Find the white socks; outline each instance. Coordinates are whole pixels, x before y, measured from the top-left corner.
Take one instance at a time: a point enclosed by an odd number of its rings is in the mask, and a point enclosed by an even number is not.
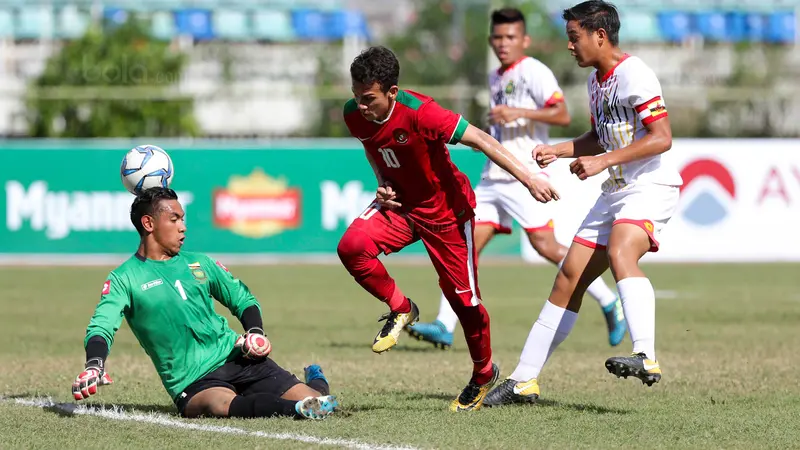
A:
[[[451,307],[449,302],[443,294],[441,297],[439,313],[438,312],[437,320],[443,324],[448,332],[453,333],[459,321],[458,317]]]
[[[601,276],[599,276],[589,285],[586,292],[591,296],[596,299],[600,306],[604,309],[615,302],[618,296],[610,289]],[[563,260],[557,264],[559,270],[563,264],[564,260]]]
[[[578,314],[552,304],[548,300],[543,307],[538,319],[534,324],[527,339],[521,355],[519,364],[509,378],[519,382],[537,378],[542,368],[556,347],[565,340],[577,320]]]
[[[633,342],[633,352],[638,353],[642,352],[646,354],[648,359],[655,361],[655,292],[649,279],[642,277],[632,277],[621,280],[616,284],[621,298],[624,313],[628,326],[630,335]]]

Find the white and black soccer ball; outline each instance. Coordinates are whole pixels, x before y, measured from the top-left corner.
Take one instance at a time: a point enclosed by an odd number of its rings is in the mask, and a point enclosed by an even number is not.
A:
[[[122,160],[120,171],[121,181],[128,191],[135,195],[146,189],[154,187],[169,187],[174,173],[174,169],[170,156],[162,148],[152,145],[141,145],[130,150]]]

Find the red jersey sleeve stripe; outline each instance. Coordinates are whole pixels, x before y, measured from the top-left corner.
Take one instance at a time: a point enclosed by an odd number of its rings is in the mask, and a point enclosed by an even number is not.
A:
[[[647,125],[657,120],[667,117],[667,110],[663,100],[659,97],[655,97],[654,99],[643,104],[636,108],[639,117],[643,125]]]
[[[635,107],[636,113],[640,113],[646,109],[647,109],[650,104],[661,100],[661,96],[657,96],[645,102],[640,105]]]
[[[668,116],[668,114],[665,110],[663,113],[660,113],[656,115],[652,115],[641,120],[643,125],[647,125]]]
[[[565,101],[563,94],[559,91],[555,91],[552,95],[547,101],[544,106],[547,107],[551,107],[559,103],[561,103]]]
[[[459,120],[448,143],[449,144],[455,144],[459,143],[469,125],[468,121],[461,116],[459,116]]]

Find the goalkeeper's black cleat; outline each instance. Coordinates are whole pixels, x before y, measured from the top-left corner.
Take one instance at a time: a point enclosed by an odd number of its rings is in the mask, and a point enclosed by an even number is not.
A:
[[[491,379],[485,384],[480,385],[474,382],[474,376],[456,399],[451,403],[450,410],[453,412],[461,412],[474,411],[480,409],[489,391],[497,381],[500,373],[499,368],[494,362],[492,368],[493,373]]]
[[[518,382],[515,380],[508,378],[489,393],[483,403],[486,407],[495,407],[505,405],[515,404],[534,403],[539,397],[540,391],[537,379],[533,379],[523,382]]]
[[[627,357],[613,357],[608,359],[605,363],[607,370],[618,377],[628,378],[630,376],[636,377],[649,386],[659,382],[661,378],[661,370],[658,362],[648,359],[645,353],[639,352]]]

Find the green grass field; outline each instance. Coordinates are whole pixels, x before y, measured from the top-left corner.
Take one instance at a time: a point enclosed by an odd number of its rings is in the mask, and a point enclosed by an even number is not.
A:
[[[106,366],[117,384],[103,388],[90,404],[121,406],[125,412],[153,419],[264,432],[263,436],[175,428],[162,424],[69,414],[58,408],[25,407],[13,398],[51,397],[56,402],[71,403],[70,384],[83,367],[83,335],[109,268],[3,268],[0,272],[0,340],[0,396],[0,448],[297,448],[330,447],[320,439],[343,439],[330,444],[432,448],[638,448],[787,448],[800,446],[800,384],[795,366],[800,348],[800,265],[654,265],[646,268],[659,292],[657,306],[657,348],[665,378],[651,389],[632,379],[622,380],[608,374],[602,365],[607,357],[631,352],[629,336],[618,349],[609,348],[599,307],[589,299],[571,336],[554,355],[540,378],[542,397],[538,405],[481,410],[471,414],[452,414],[446,408],[469,379],[471,363],[461,334],[450,351],[437,350],[405,335],[395,350],[379,356],[369,350],[385,307],[364,293],[339,266],[230,267],[260,298],[276,362],[302,376],[302,367],[314,361],[322,365],[342,403],[342,411],[333,419],[317,422],[282,419],[260,420],[180,420],[147,357],[124,324]],[[486,265],[479,273],[484,300],[492,318],[494,356],[505,378],[515,368],[523,342],[549,291],[555,271],[551,267]],[[388,265],[407,295],[419,303],[424,321],[434,318],[438,305],[438,293],[432,267],[393,265]]]

